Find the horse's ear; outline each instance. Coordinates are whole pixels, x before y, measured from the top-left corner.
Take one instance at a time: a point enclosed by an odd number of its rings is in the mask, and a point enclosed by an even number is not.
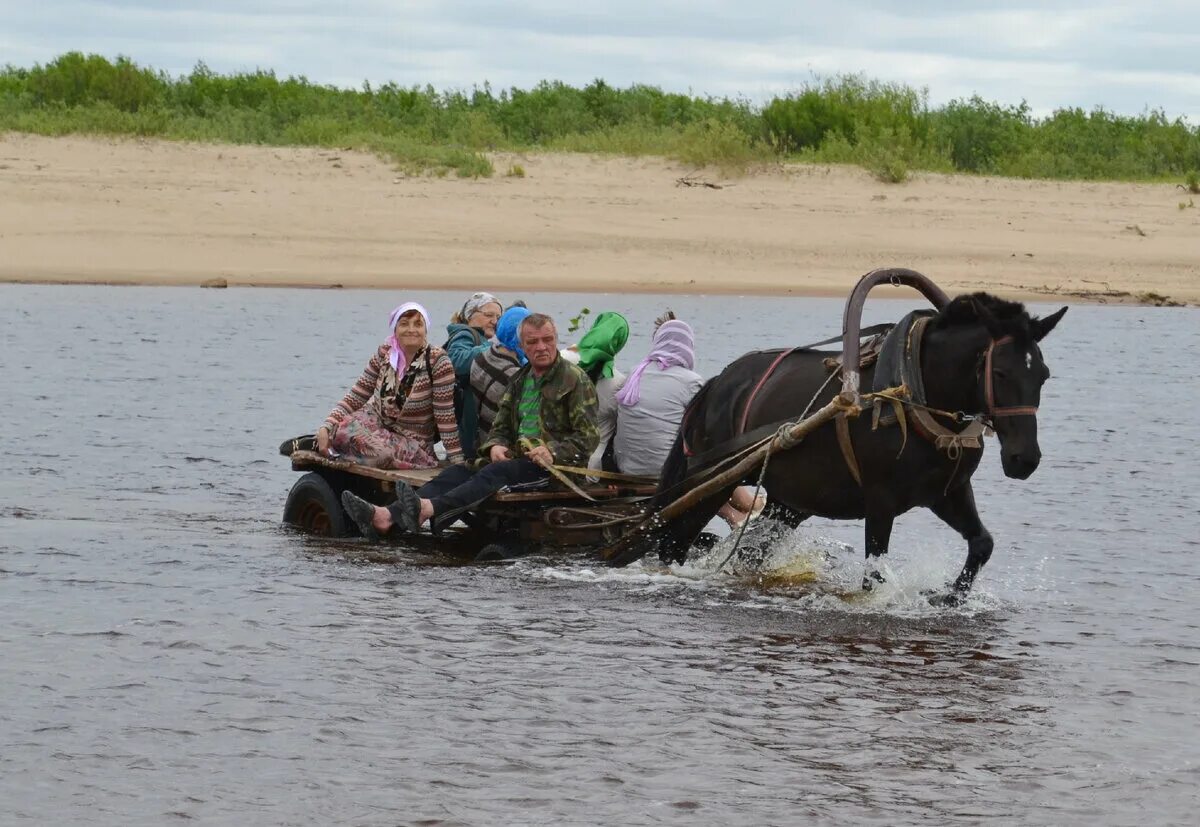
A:
[[[1040,319],[1034,319],[1031,325],[1034,341],[1040,341],[1053,330],[1069,308],[1065,306],[1058,311],[1050,316]]]

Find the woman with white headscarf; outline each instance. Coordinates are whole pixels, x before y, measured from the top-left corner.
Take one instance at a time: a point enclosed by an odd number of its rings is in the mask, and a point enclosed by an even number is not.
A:
[[[433,445],[440,439],[451,462],[463,460],[453,405],[454,370],[445,350],[428,345],[429,315],[419,303],[407,302],[394,309],[389,318],[390,335],[373,356],[357,382],[328,416],[317,433],[318,449],[322,454],[339,457],[376,468],[389,469],[429,468],[438,465]]]

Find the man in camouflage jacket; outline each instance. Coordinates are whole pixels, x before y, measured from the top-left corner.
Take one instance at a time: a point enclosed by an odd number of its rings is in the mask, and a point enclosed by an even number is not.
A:
[[[526,490],[546,487],[551,481],[547,467],[554,464],[584,465],[598,442],[596,390],[584,371],[559,356],[557,329],[549,316],[534,313],[522,320],[518,336],[529,363],[514,375],[501,401],[488,441],[478,449],[484,466],[477,472],[467,464],[453,465],[416,491],[399,480],[396,484],[396,503],[380,508],[347,491],[342,498],[344,507],[366,537],[376,539],[397,526],[411,533],[428,520],[435,530],[501,489]]]
[[[599,439],[597,420],[598,401],[594,385],[581,368],[560,357],[555,346],[553,363],[538,376],[534,362],[530,361],[514,375],[500,401],[495,419],[487,441],[479,449],[479,455],[490,462],[491,447],[502,446],[522,457],[525,453],[521,446],[520,405],[523,389],[530,380],[536,383],[540,400],[539,409],[540,431],[536,437],[528,435],[529,442],[546,446],[553,464],[585,466]]]

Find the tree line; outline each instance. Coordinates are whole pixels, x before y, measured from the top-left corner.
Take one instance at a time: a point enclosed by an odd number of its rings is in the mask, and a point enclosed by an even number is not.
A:
[[[696,165],[714,165],[738,173],[760,164],[787,160],[862,165],[882,180],[901,181],[913,170],[1056,179],[1117,180],[1194,180],[1200,167],[1200,127],[1155,109],[1129,117],[1102,109],[1062,108],[1045,117],[1033,117],[1027,104],[1003,105],[974,96],[931,107],[927,91],[849,74],[815,81],[759,106],[746,100],[679,94],[640,84],[618,89],[599,79],[581,88],[546,80],[529,89],[494,90],[488,83],[468,91],[388,84],[346,90],[264,70],[219,75],[200,62],[189,74],[175,77],[129,60],[69,52],[44,65],[0,69],[0,128],[41,134],[96,133],[272,145],[350,146],[381,153],[406,168],[478,177],[494,172],[487,153],[498,150],[574,151],[663,156]]]

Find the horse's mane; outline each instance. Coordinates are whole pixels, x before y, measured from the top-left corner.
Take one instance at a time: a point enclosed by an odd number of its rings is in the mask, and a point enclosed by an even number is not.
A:
[[[1026,341],[1031,337],[1031,319],[1023,303],[1002,299],[984,291],[957,296],[934,316],[930,323],[933,329],[943,329],[965,325],[982,323],[998,327],[1002,335],[1011,335],[1019,340]]]

